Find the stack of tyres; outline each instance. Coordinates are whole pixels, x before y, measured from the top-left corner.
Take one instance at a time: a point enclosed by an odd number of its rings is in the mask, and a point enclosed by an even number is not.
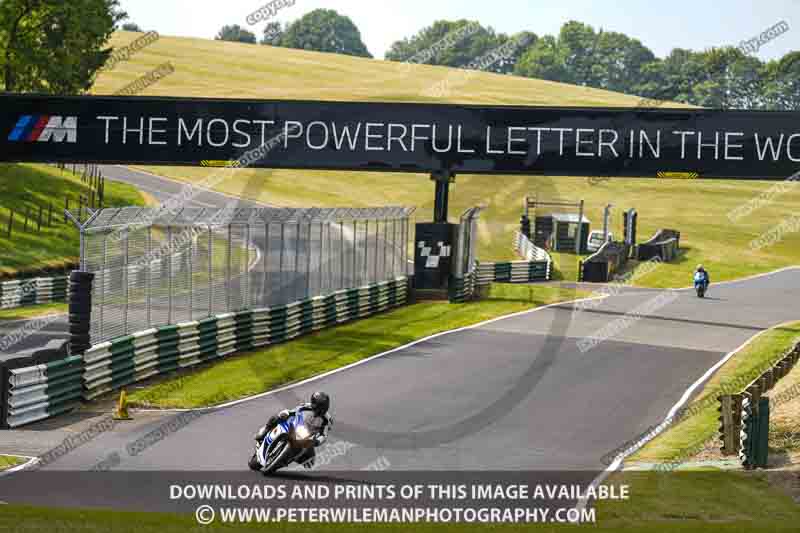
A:
[[[69,297],[69,316],[70,354],[82,354],[91,347],[90,335],[91,319],[93,273],[78,271],[74,271],[70,274]]]

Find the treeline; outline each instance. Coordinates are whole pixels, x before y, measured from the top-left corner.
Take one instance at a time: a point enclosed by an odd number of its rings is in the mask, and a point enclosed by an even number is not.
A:
[[[794,51],[777,60],[764,62],[737,47],[727,46],[700,51],[676,48],[664,59],[656,57],[653,52],[638,40],[621,33],[596,30],[587,24],[571,21],[563,25],[558,35],[539,36],[526,32],[527,47],[518,51],[505,62],[495,64],[489,69],[495,72],[573,84],[637,95],[652,99],[668,100],[715,108],[800,110],[800,52]],[[410,37],[394,43],[386,55],[386,60],[409,61],[444,40],[472,24],[479,27],[426,59],[424,63],[466,68],[474,57],[487,53],[512,39],[521,40],[522,35],[506,35],[465,20],[439,21]]]
[[[441,20],[409,37],[393,43],[384,58],[388,60],[470,68],[482,63],[476,60],[497,50],[513,40],[524,45],[507,47],[511,54],[490,63],[485,69],[492,72],[555,81],[642,96],[643,98],[676,101],[705,107],[768,110],[800,110],[800,52],[794,51],[777,60],[764,62],[749,53],[753,47],[722,46],[702,51],[674,48],[666,58],[659,58],[643,43],[622,33],[604,31],[576,21],[565,22],[557,35],[538,35],[529,31],[510,36],[474,21],[462,20]],[[289,24],[270,22],[264,28],[261,44],[370,57],[357,28],[349,18],[329,9],[317,9]],[[257,43],[256,35],[238,26],[227,26],[217,35],[218,39]],[[780,33],[771,37],[780,40]]]

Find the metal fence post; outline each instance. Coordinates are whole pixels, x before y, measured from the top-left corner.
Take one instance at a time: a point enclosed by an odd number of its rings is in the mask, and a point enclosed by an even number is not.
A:
[[[99,339],[104,339],[104,315],[105,293],[105,289],[107,278],[107,248],[108,232],[104,232],[103,237],[103,252],[102,273],[100,289],[99,324]]]
[[[284,254],[285,236],[285,232],[286,224],[281,222],[281,240],[280,244],[279,265],[279,278],[281,295],[284,294],[285,287],[283,271]]]
[[[213,231],[211,226],[209,224],[208,229],[208,289],[209,293],[208,304],[208,317],[213,316],[213,295],[214,291],[213,264]]]
[[[320,295],[324,293],[323,286],[323,260],[325,248],[324,243],[324,226],[322,222],[320,222],[320,241],[319,264],[319,283],[318,294]]]
[[[146,317],[147,327],[149,328],[151,324],[151,309],[152,287],[152,281],[151,279],[152,275],[151,271],[152,251],[152,227],[148,225],[147,232],[147,259],[146,281],[147,285],[146,290]]]
[[[128,325],[129,295],[129,270],[128,266],[129,260],[129,230],[126,226],[124,230],[124,236],[125,240],[123,262],[124,295],[123,327],[123,334],[127,336],[128,330]]]
[[[375,230],[375,249],[374,258],[373,279],[373,283],[378,281],[379,275],[378,276],[379,268],[379,242],[380,224],[380,220],[376,218],[375,223],[376,227]]]
[[[339,221],[340,229],[340,260],[341,264],[340,281],[339,289],[344,288],[345,262],[345,258],[344,233],[344,221]]]
[[[300,246],[301,224],[299,221],[296,228],[295,243],[295,253],[294,270],[293,285],[294,285],[292,294],[295,300],[300,299],[298,298],[299,284],[299,252]]]
[[[264,269],[264,283],[262,293],[264,296],[261,303],[262,306],[267,307],[268,296],[269,278],[269,221],[264,226],[264,260],[262,264]]]
[[[387,272],[387,266],[388,262],[387,258],[388,246],[388,220],[384,219],[383,223],[384,225],[384,229],[383,248],[384,252],[383,257],[383,263],[381,271],[381,280],[384,280],[388,277]]]
[[[190,241],[188,261],[189,265],[189,274],[188,278],[189,292],[188,296],[189,298],[189,321],[193,321],[193,280],[194,270],[195,248],[195,240],[194,242],[195,235],[194,226],[192,226],[190,230]]]
[[[250,290],[249,256],[250,234],[250,226],[249,222],[246,226],[245,239],[245,253],[244,278],[244,309],[251,309]]]
[[[368,250],[369,242],[369,221],[368,218],[365,222],[364,248],[364,283],[369,283],[369,248]]]
[[[168,324],[173,324],[173,292],[174,288],[173,281],[173,253],[172,230],[172,226],[167,226],[167,233],[168,277]]]
[[[312,235],[312,227],[313,225],[311,219],[309,219],[306,243],[306,251],[307,255],[306,268],[306,293],[304,298],[309,298],[311,295],[311,271],[312,263],[311,259],[312,249],[311,243]]]
[[[232,238],[232,226],[229,221],[227,225],[228,234],[226,250],[226,277],[225,281],[226,303],[226,309],[229,313],[231,310],[231,288],[232,283],[231,270]]]
[[[397,248],[397,219],[393,217],[392,224],[393,229],[392,236],[392,254],[393,252],[392,261],[392,265],[391,270],[392,278],[397,277],[397,260],[400,254]]]
[[[358,240],[358,236],[357,227],[358,221],[354,219],[353,224],[354,231],[353,242],[353,279],[352,283],[356,285],[360,285],[360,272],[357,265],[358,257],[357,258]]]

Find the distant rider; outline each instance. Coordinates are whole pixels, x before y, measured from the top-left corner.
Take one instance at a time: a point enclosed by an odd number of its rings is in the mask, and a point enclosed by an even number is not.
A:
[[[330,402],[329,396],[323,392],[314,392],[310,398],[310,402],[302,404],[291,410],[284,410],[272,416],[264,427],[259,430],[255,437],[259,444],[281,421],[285,421],[296,414],[302,412],[311,412],[314,416],[310,419],[306,419],[306,425],[314,434],[315,447],[310,448],[295,460],[306,468],[313,467],[315,459],[315,448],[322,445],[327,439],[328,432],[333,423],[333,419],[328,413]]]
[[[704,268],[702,264],[698,265],[696,270],[694,276],[695,283],[699,282],[703,282],[707,289],[710,283],[710,278],[708,272]]]

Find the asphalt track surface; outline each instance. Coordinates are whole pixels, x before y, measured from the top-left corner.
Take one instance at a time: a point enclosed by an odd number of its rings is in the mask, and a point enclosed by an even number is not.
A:
[[[762,330],[799,318],[795,305],[800,299],[800,268],[791,268],[763,276],[711,286],[707,299],[698,299],[692,290],[625,289],[579,311],[571,304],[556,305],[437,336],[308,381],[225,406],[197,412],[136,412],[134,421],[119,424],[44,467],[45,471],[86,471],[117,452],[121,460],[112,469],[116,471],[218,471],[258,481],[257,474],[246,472],[246,461],[252,451],[252,435],[270,414],[304,401],[313,390],[323,389],[332,395],[335,422],[328,450],[320,449],[321,464],[308,476],[332,479],[377,463],[393,471],[520,471],[602,471],[604,455],[661,421],[691,387],[696,394],[698,382],[715,364]],[[46,421],[0,437],[0,451],[36,456],[48,448],[31,448],[30,432],[40,432],[42,446],[55,446],[62,437],[56,421]],[[157,430],[160,438],[133,455],[129,450]],[[578,347],[590,337],[604,337],[604,331],[613,333],[584,352]],[[138,488],[144,487],[132,486],[131,506]],[[79,498],[70,504],[86,504]]]
[[[432,338],[305,383],[189,417],[184,413],[138,412],[134,422],[118,425],[49,465],[48,470],[88,470],[116,450],[122,455],[118,470],[242,470],[250,452],[252,434],[270,413],[295,405],[319,388],[331,394],[336,422],[331,443],[343,440],[356,446],[322,464],[318,470],[358,470],[379,459],[393,470],[603,470],[601,457],[652,425],[660,423],[686,390],[727,354],[762,330],[798,318],[794,305],[800,298],[800,269],[794,268],[743,281],[712,285],[707,299],[699,300],[692,291],[627,290],[598,302],[597,307],[576,311],[571,304],[553,306]],[[126,446],[176,417],[184,417],[180,428],[135,456],[126,453]],[[579,341],[614,326],[616,334],[583,353],[578,347]],[[625,314],[646,308],[647,312],[630,321]]]

